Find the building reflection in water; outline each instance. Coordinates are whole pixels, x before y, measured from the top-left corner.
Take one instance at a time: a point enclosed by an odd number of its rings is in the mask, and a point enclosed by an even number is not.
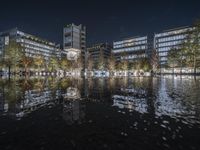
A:
[[[134,79],[129,81],[128,84],[124,84],[118,85],[115,92],[112,96],[113,102],[112,106],[117,107],[120,109],[126,109],[130,111],[136,111],[140,113],[146,113],[150,114],[154,116],[168,116],[177,119],[181,117],[187,121],[191,122],[191,118],[195,115],[199,115],[196,108],[197,107],[196,103],[200,103],[190,99],[198,98],[200,95],[199,93],[190,97],[191,93],[195,91],[191,91],[191,87],[187,85],[192,81],[187,81],[176,78],[150,78],[146,79],[144,78],[142,79]],[[183,97],[188,97],[187,100]]]
[[[138,98],[129,96],[115,95],[113,97],[113,106],[116,106],[121,109],[128,109],[129,111],[133,111],[133,110],[137,111],[141,113],[146,113],[147,111],[147,106],[145,98]]]
[[[79,88],[69,87],[68,86],[67,91],[64,95],[63,93],[63,105],[62,116],[64,120],[65,120],[67,124],[72,125],[73,123],[77,123],[80,124],[84,121],[85,115],[85,106],[82,102],[81,104],[81,98],[80,91],[77,89]]]
[[[39,80],[34,80],[30,83],[34,83],[30,86],[27,85],[27,81],[17,81],[13,80],[6,82],[1,84],[0,91],[0,114],[5,114],[11,117],[16,119],[20,119],[25,116],[32,112],[44,107],[50,108],[58,106],[62,106],[62,115],[65,120],[70,124],[74,121],[78,122],[79,118],[81,120],[85,117],[84,110],[84,105],[79,102],[81,95],[79,89],[76,87],[71,87],[71,85],[75,83],[80,83],[75,81],[71,83],[67,81],[49,80],[41,79]],[[28,90],[27,87],[31,87]],[[57,85],[62,85],[61,87]],[[22,86],[25,85],[25,88]],[[79,85],[81,84],[74,84]]]
[[[198,80],[194,82],[186,79],[182,80],[177,78],[166,78],[111,78],[73,79],[69,78],[63,79],[52,78],[48,79],[31,79],[30,81],[18,80],[12,80],[8,81],[4,80],[0,80],[0,114],[8,115],[19,119],[32,112],[46,106],[50,107],[61,106],[62,108],[61,113],[64,120],[70,124],[83,122],[85,115],[85,104],[84,99],[93,100],[103,103],[107,103],[112,106],[118,107],[120,109],[126,109],[130,111],[136,111],[140,113],[147,113],[156,116],[161,116],[163,115],[173,117],[183,117],[186,119],[191,116],[200,116],[200,113],[198,108],[199,104],[198,98],[200,97]]]
[[[183,96],[187,93],[186,91],[182,93],[177,93],[177,91],[175,89],[182,87],[182,81],[176,78],[170,80],[166,78],[164,78],[159,80],[159,88],[157,92],[157,96],[155,108],[156,110],[155,114],[159,116],[164,115],[166,115],[172,117],[183,117],[187,119],[188,115],[189,115],[195,114],[195,110],[190,106],[194,107],[188,103],[190,103],[189,101],[185,102],[180,98]],[[187,88],[189,87],[183,87],[187,89]],[[169,88],[169,87],[173,87],[174,88]],[[173,91],[170,89],[174,89]],[[185,89],[181,89],[179,90],[183,90]],[[181,87],[178,87],[179,86]]]
[[[148,111],[147,94],[148,94],[147,87],[148,83],[147,85],[140,85],[144,83],[139,77],[136,81],[128,79],[121,80],[116,82],[118,88],[117,89],[113,95],[112,97],[113,101],[113,106],[117,107],[120,109],[127,109],[131,112],[132,111],[136,111],[140,113],[147,113]]]

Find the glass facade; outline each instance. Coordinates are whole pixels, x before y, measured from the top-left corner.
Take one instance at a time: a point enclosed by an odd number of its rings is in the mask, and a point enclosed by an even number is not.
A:
[[[10,37],[8,38],[14,40],[18,43],[24,48],[25,52],[25,53],[28,57],[32,57],[33,58],[39,55],[41,55],[47,60],[53,55],[54,55],[58,56],[59,54],[58,53],[60,50],[58,46],[54,43],[48,41],[34,36],[29,34],[23,33],[25,32],[20,31],[16,28],[15,28],[8,31],[2,32],[0,34],[1,39],[5,39],[6,37]],[[2,50],[3,52],[3,48],[5,45],[6,44],[4,40],[1,40],[0,48],[2,47],[1,51]]]
[[[147,36],[142,36],[144,37],[136,37],[127,39],[120,41],[113,42],[113,52],[115,55],[118,61],[122,60],[126,60],[133,61],[137,59],[139,59],[147,57],[148,43]]]
[[[176,48],[176,49],[180,48],[180,46],[185,40],[187,38],[188,32],[193,30],[193,28],[189,27],[182,27],[182,28],[170,30],[171,31],[165,31],[161,33],[155,34],[154,38],[155,43],[154,43],[156,51],[157,50],[159,58],[159,62],[161,67],[165,65],[167,65],[167,57],[168,53],[172,48]]]

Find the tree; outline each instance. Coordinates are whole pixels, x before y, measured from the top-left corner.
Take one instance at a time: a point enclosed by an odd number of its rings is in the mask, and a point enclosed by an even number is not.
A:
[[[148,59],[146,58],[142,58],[144,59],[140,60],[141,65],[140,66],[142,70],[143,68],[143,71],[149,71],[151,68],[151,64],[150,64]]]
[[[187,47],[186,49],[187,46],[185,42],[183,42],[180,47],[181,48],[177,49],[176,54],[177,52],[177,63],[179,67],[180,65],[180,74],[182,74],[182,69],[185,64],[186,64],[187,58],[186,60],[187,56]]]
[[[84,64],[82,55],[80,55],[76,61],[76,68],[80,70],[82,70],[82,69],[84,65],[82,64]]]
[[[89,54],[88,63],[88,70],[91,71],[92,71],[94,66],[94,62],[93,58],[91,54]]]
[[[155,48],[154,50],[153,48],[152,53],[150,57],[150,61],[151,67],[153,71],[156,71],[159,65],[159,59],[158,54]]]
[[[102,70],[106,69],[105,68],[105,64],[104,60],[105,62],[104,57],[103,50],[101,48],[100,52],[99,61],[98,62],[97,69]]]
[[[117,62],[116,67],[116,68],[118,71],[122,69],[122,63],[121,62]]]
[[[37,55],[34,59],[34,63],[37,67],[37,69],[41,69],[41,66],[43,66],[45,61],[43,56],[40,54],[41,55]]]
[[[71,66],[71,62],[66,58],[63,58],[63,56],[60,61],[60,68],[64,71],[68,70],[68,68],[69,70]]]
[[[127,55],[128,54],[124,51],[122,54],[121,61],[121,69],[125,71],[129,70],[128,69],[128,60],[126,59]]]
[[[22,56],[22,57],[20,61],[20,62],[25,69],[25,73],[29,72],[28,71],[28,67],[32,64],[33,61],[32,58],[26,56],[25,52]]]
[[[1,55],[0,57],[0,71],[1,71],[4,65],[3,57]]]
[[[168,57],[167,61],[169,62],[167,62],[169,67],[172,68],[173,68],[173,75],[174,73],[174,69],[177,65],[178,64],[178,60],[177,49],[176,48],[172,48],[168,53],[167,57]]]
[[[116,68],[116,62],[115,57],[113,53],[111,53],[111,55],[108,60],[108,68],[110,71],[114,71]]]
[[[19,66],[21,57],[22,57],[23,53],[23,49],[21,45],[14,40],[10,40],[9,44],[5,46],[5,50],[4,54],[3,63],[6,64],[4,65],[8,67],[9,73],[9,77],[10,75],[10,73],[13,66],[16,73],[16,67]]]
[[[121,69],[125,71],[129,70],[128,69],[128,61],[127,60],[123,60],[121,63]]]
[[[198,66],[197,67],[198,63],[200,54],[200,20],[198,20],[198,21],[194,23],[194,27],[192,31],[190,33],[189,31],[188,37],[184,44],[185,44],[185,47],[184,47],[186,50],[187,56],[189,61],[187,61],[187,65],[193,64],[192,65],[194,72],[194,74],[196,74],[196,70]]]
[[[134,62],[129,62],[128,69],[129,70],[134,70],[135,68]]]
[[[56,71],[59,66],[58,62],[58,58],[55,56],[51,56],[50,60],[49,61],[49,67],[50,71]]]

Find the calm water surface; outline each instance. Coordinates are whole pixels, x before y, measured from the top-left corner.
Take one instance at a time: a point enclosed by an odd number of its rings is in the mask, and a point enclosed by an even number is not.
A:
[[[109,78],[77,79],[70,78],[60,79],[55,78],[23,79],[0,79],[0,150],[9,149],[13,150],[34,149],[49,150],[58,149],[87,149],[91,150],[98,149],[127,149],[136,150],[149,149],[156,150],[171,149],[200,150],[200,78],[184,77],[159,77],[157,78],[119,78],[113,79]]]

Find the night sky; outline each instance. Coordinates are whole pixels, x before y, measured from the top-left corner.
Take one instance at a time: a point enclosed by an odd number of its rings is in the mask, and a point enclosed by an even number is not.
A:
[[[22,1],[18,0],[12,1],[1,1],[0,14],[0,31],[6,30],[15,27],[17,27],[25,32],[62,44],[62,34],[63,26],[71,23],[87,25],[87,45],[102,42],[109,42],[111,43],[122,38],[143,35],[181,26],[187,26],[192,24],[196,19],[200,18],[200,0],[131,0],[133,1],[125,0],[73,0],[69,1],[53,0],[36,0],[32,1],[30,0]]]

